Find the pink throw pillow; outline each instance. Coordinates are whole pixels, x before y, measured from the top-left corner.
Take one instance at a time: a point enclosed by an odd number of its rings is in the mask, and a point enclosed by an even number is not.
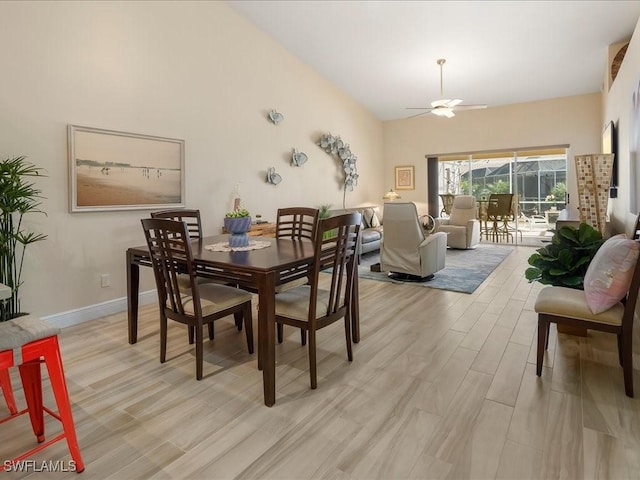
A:
[[[610,238],[600,247],[588,267],[584,280],[584,288],[587,304],[594,315],[605,311],[612,307],[624,298],[629,289],[635,265],[639,255],[640,247],[639,242],[627,238],[623,233]]]

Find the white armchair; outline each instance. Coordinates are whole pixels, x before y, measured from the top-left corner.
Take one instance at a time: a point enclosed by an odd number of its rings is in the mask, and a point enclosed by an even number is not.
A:
[[[436,224],[435,231],[447,233],[447,243],[450,248],[465,249],[475,248],[480,240],[480,222],[477,218],[476,198],[470,195],[459,195],[455,197],[449,218],[438,218],[435,222]]]
[[[423,281],[432,278],[436,272],[445,267],[446,245],[446,233],[437,233],[426,236],[418,216],[416,206],[412,203],[400,203],[394,202],[384,204],[385,234],[382,242],[381,253],[381,271],[390,272],[390,276],[407,280],[416,280]]]

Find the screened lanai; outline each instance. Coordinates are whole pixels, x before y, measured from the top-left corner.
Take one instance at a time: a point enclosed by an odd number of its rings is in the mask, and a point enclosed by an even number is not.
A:
[[[487,200],[492,193],[514,193],[516,200],[513,215],[513,224],[520,230],[519,239],[525,243],[532,243],[523,237],[532,237],[537,240],[546,236],[549,230],[554,228],[557,215],[566,206],[566,148],[555,148],[530,151],[486,153],[438,157],[440,194],[472,194],[479,200]]]

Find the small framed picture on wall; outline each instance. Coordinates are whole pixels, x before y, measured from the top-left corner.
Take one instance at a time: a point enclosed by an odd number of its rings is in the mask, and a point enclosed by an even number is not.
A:
[[[415,189],[415,166],[396,166],[395,169],[395,190],[411,190]]]

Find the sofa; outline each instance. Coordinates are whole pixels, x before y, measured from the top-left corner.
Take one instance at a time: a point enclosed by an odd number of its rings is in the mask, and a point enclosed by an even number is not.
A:
[[[362,214],[362,225],[360,235],[360,243],[358,249],[358,255],[380,250],[383,237],[382,216],[381,209],[376,206],[370,206],[368,207],[361,207],[330,211],[330,216],[353,212],[358,212]]]

